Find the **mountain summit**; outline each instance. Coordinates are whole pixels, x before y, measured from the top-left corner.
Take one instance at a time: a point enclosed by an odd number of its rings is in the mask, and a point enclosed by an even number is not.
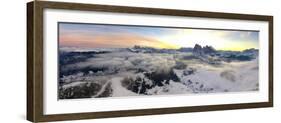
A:
[[[208,54],[216,53],[216,50],[211,46],[205,45],[207,46],[202,47],[201,45],[197,44],[196,44],[193,49],[193,53],[197,55],[201,55]]]

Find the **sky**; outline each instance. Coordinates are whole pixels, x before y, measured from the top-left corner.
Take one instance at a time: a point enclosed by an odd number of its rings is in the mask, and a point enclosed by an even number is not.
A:
[[[92,48],[125,48],[132,47],[136,45],[158,48],[173,49],[177,49],[183,47],[194,47],[195,44],[198,44],[202,46],[209,45],[213,47],[218,50],[226,50],[239,51],[251,48],[259,49],[258,46],[259,36],[259,32],[255,31],[239,31],[221,30],[201,29],[179,28],[154,27],[142,26],[136,26],[114,25],[91,24],[71,23],[59,23],[59,41],[60,47],[69,47]]]

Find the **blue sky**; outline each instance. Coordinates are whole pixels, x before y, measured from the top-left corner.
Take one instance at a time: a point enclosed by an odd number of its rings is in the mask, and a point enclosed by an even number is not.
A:
[[[63,46],[88,47],[86,48],[120,48],[131,47],[135,45],[149,46],[157,48],[170,48],[174,49],[182,47],[192,47],[196,44],[205,45],[211,45],[217,49],[224,50],[242,50],[250,48],[254,48],[258,49],[259,32],[255,31],[239,31],[200,29],[176,28],[153,27],[141,26],[103,25],[93,24],[66,23],[59,23],[59,37],[60,45]]]

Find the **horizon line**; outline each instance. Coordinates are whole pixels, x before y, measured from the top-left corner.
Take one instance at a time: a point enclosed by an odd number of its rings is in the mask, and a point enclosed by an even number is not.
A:
[[[119,49],[134,48],[136,46],[138,46],[142,48],[150,48],[159,49],[174,50],[178,50],[184,48],[189,48],[194,49],[194,45],[193,47],[187,47],[171,48],[163,48],[150,46],[140,45],[133,45],[135,46],[127,47],[83,47],[79,46],[81,47],[77,46],[57,46],[60,48],[58,49],[63,48],[70,48],[85,49]],[[203,45],[197,44],[199,45],[203,48],[204,47],[209,46],[213,47],[216,51],[242,51],[250,49],[260,50],[258,49],[260,48],[256,48],[252,47],[253,48],[248,48],[240,50],[232,50],[228,49],[230,50],[224,49],[217,49],[214,47],[210,45]]]

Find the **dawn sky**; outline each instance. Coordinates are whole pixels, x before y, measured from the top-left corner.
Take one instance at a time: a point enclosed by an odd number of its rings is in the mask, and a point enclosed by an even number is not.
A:
[[[120,48],[133,47],[134,45],[147,46],[158,48],[162,48],[175,49],[183,47],[194,47],[195,44],[199,44],[203,46],[210,45],[219,50],[235,50],[237,51],[252,48],[258,49],[258,41],[259,33],[255,31],[237,31],[215,30],[176,28],[151,27],[131,26],[109,25],[86,24],[64,23],[59,23],[59,38],[60,46],[80,47],[87,48]]]

